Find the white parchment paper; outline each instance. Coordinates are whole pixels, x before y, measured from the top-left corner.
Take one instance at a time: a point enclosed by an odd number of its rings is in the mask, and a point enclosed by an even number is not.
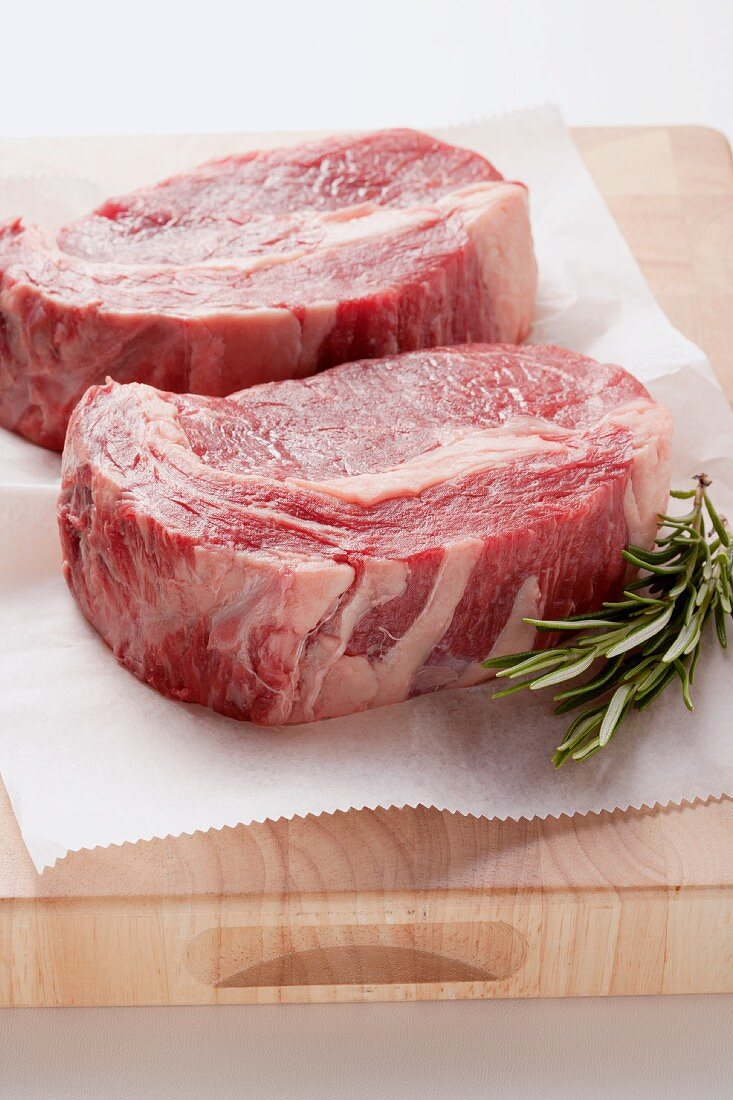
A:
[[[549,758],[566,725],[552,716],[548,697],[490,701],[491,686],[426,696],[395,707],[308,726],[264,730],[163,698],[124,671],[77,611],[60,575],[55,513],[59,458],[0,430],[0,767],[31,856],[39,870],[71,850],[274,818],[366,807],[420,804],[491,817],[532,817],[679,801],[733,792],[732,662],[712,644],[698,674],[695,716],[689,716],[676,692],[665,693],[653,710],[630,720],[608,749],[583,766],[554,771]],[[554,109],[513,114],[450,132],[449,138],[485,152],[507,176],[529,183],[541,281],[533,341],[558,343],[629,368],[671,409],[676,423],[674,479],[680,483],[702,467],[715,478],[715,498],[733,515],[733,417],[701,351],[673,329],[660,311]],[[149,180],[222,152],[264,144],[262,136],[129,142],[95,161],[86,145],[74,160],[84,175],[0,177],[0,214],[22,213],[56,223],[82,211],[109,192]]]

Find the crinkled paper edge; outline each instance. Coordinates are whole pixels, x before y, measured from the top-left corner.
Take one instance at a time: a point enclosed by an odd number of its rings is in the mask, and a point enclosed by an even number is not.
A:
[[[633,800],[610,807],[603,806],[582,811],[559,810],[545,814],[522,814],[516,817],[487,815],[461,811],[442,804],[375,803],[335,808],[318,812],[306,812],[270,817],[243,818],[205,829],[198,829],[176,833],[152,833],[143,835],[135,841],[112,841],[90,847],[71,848],[38,870],[41,877],[62,865],[69,855],[134,848],[138,845],[172,842],[224,832],[230,832],[256,825],[314,821],[350,814],[371,813],[378,811],[406,813],[431,810],[467,820],[523,823],[599,818],[617,813],[655,813],[671,809],[718,804],[730,798],[721,786],[708,794],[689,793],[662,801]]]

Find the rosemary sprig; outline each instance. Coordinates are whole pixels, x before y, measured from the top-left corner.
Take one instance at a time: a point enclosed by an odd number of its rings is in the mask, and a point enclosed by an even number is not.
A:
[[[497,677],[517,681],[493,694],[496,699],[526,689],[534,691],[564,685],[554,696],[557,715],[581,708],[551,760],[559,768],[568,758],[583,762],[607,745],[632,709],[642,710],[649,706],[672,680],[679,680],[685,705],[692,712],[691,689],[703,642],[703,629],[712,617],[720,646],[727,648],[726,622],[733,609],[733,545],[726,520],[719,516],[707,493],[711,481],[705,474],[699,474],[696,489],[673,491],[671,497],[693,501],[689,512],[681,516],[661,515],[654,550],[629,545],[622,557],[641,573],[627,588],[621,600],[604,603],[600,612],[573,616],[563,620],[523,620],[541,631],[573,633],[568,646],[512,654],[484,661],[484,667],[497,669]],[[567,684],[596,666],[591,676],[574,687]]]

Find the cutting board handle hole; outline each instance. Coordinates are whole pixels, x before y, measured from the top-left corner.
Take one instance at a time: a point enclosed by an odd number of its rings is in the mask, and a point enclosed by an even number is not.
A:
[[[499,921],[477,924],[302,927],[273,928],[229,927],[205,930],[188,944],[186,968],[201,982],[219,989],[329,985],[368,985],[473,982],[501,982],[511,977],[522,967],[526,954],[526,940],[509,924]]]

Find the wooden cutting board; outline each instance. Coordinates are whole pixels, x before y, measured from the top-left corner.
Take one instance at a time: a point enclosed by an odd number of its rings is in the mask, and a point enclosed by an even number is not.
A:
[[[39,877],[32,867],[4,790],[0,786],[0,1005],[123,1005],[553,996],[733,991],[733,800],[545,821],[496,822],[425,809],[350,812],[73,854]],[[707,351],[729,395],[733,399],[733,169],[729,148],[720,133],[695,127],[576,130],[576,142],[664,308],[674,323]]]

